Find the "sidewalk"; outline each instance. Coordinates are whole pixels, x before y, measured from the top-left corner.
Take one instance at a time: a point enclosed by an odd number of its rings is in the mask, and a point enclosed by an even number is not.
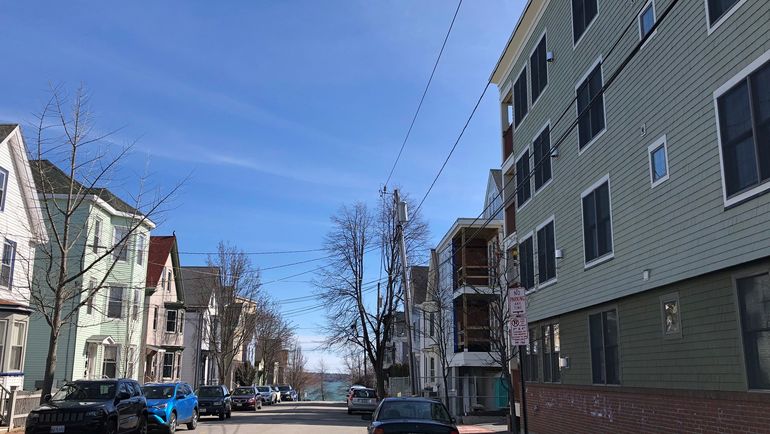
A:
[[[480,424],[478,425],[458,425],[459,432],[462,434],[487,433],[496,433],[494,434],[503,433],[508,433],[506,425],[502,424]]]

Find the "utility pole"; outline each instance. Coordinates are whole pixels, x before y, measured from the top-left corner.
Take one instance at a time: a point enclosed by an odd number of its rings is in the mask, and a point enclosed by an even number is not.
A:
[[[394,189],[394,198],[397,222],[396,226],[402,265],[402,269],[404,293],[404,313],[405,329],[407,336],[407,342],[409,354],[409,368],[411,393],[412,397],[418,394],[416,363],[413,348],[413,338],[411,326],[410,282],[408,276],[408,263],[405,244],[403,226],[408,220],[408,212],[406,203],[401,201],[398,189]]]

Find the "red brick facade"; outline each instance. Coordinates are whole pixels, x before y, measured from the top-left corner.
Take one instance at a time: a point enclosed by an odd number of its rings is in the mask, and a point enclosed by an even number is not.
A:
[[[616,387],[527,384],[528,427],[530,431],[540,434],[555,433],[757,433],[770,433],[770,394],[760,392],[756,393],[664,390]]]

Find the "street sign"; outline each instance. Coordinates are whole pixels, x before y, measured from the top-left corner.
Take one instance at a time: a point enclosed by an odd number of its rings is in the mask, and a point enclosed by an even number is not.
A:
[[[513,314],[510,321],[509,327],[511,343],[512,346],[525,346],[529,344],[528,323],[526,312],[519,312]]]
[[[519,312],[526,312],[526,296],[525,289],[520,287],[509,289],[509,312],[513,314]]]

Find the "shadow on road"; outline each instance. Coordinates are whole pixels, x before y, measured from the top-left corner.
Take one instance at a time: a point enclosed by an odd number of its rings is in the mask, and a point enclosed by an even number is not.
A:
[[[361,414],[348,415],[346,403],[340,402],[302,401],[298,402],[285,402],[271,406],[263,406],[262,410],[250,411],[233,411],[231,419],[220,421],[215,417],[201,419],[200,424],[221,424],[225,425],[238,424],[304,425],[348,427],[365,427],[368,422],[361,420]]]

